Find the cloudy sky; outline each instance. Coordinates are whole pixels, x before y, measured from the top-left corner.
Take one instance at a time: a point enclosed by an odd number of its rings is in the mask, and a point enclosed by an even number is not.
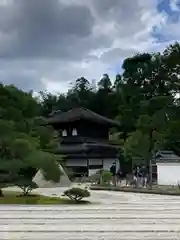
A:
[[[33,90],[37,92],[46,89],[51,92],[66,92],[71,83],[79,77],[83,76],[90,80],[95,79],[99,79],[103,73],[107,73],[113,78],[120,69],[122,60],[136,52],[151,51],[160,51],[170,43],[180,39],[180,0],[0,0],[0,81],[6,84],[13,84],[25,90]]]

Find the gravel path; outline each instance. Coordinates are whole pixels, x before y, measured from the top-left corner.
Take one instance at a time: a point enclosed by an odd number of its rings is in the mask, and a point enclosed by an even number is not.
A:
[[[0,205],[0,239],[6,240],[4,239],[18,240],[22,239],[29,240],[58,240],[118,240],[127,240],[141,239],[156,240],[160,239],[164,240],[171,239],[180,239],[180,198],[172,196],[148,195],[117,192],[93,191],[91,199],[94,203],[89,205],[73,206],[71,205],[67,206],[63,205],[59,206],[14,206]],[[59,194],[64,190],[56,188],[58,189],[39,189],[38,192],[48,195]]]

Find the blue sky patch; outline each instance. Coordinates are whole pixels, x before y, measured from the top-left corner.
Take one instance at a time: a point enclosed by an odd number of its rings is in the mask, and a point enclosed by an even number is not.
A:
[[[177,22],[179,20],[180,16],[180,11],[176,11],[172,10],[171,5],[171,0],[162,0],[160,4],[159,3],[157,7],[160,12],[165,12],[167,14],[168,18],[169,21],[172,22]],[[180,0],[178,2],[178,6],[180,10]]]
[[[178,0],[178,5],[179,11],[177,10],[173,10],[171,6],[172,0],[163,0],[158,4],[157,8],[159,12],[164,12],[167,18],[166,23],[177,23],[180,19],[180,0]],[[158,42],[167,42],[173,40],[170,32],[166,32],[166,29],[163,29],[163,25],[161,28],[155,26],[153,29],[152,36],[157,39]]]

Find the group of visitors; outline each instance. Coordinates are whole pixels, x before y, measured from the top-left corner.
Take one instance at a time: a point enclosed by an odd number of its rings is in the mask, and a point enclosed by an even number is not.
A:
[[[146,166],[142,165],[143,166],[135,166],[132,173],[133,178],[131,182],[131,184],[137,187],[147,187],[148,179],[148,171]],[[116,164],[114,161],[111,167],[110,166],[110,171],[112,175],[112,183],[115,187],[116,186],[118,182],[119,183],[121,182],[123,174],[120,169],[117,172],[116,168]],[[127,182],[126,183],[127,185]]]
[[[137,188],[138,187],[147,187],[148,179],[148,171],[146,166],[142,165],[143,166],[136,166],[133,171],[134,180],[135,180]]]

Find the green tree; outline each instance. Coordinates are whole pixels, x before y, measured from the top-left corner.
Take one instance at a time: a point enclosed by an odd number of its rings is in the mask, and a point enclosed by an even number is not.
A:
[[[143,164],[149,167],[150,171],[150,177],[152,177],[151,168],[151,161],[153,158],[156,152],[157,151],[163,148],[165,144],[165,138],[168,125],[168,123],[166,119],[165,120],[165,115],[163,111],[159,111],[153,114],[153,116],[145,115],[140,116],[137,123],[136,130],[129,136],[125,142],[124,147],[124,153],[127,158],[130,156],[132,159],[136,159],[136,164],[139,163]],[[150,178],[150,182],[152,182],[152,179]]]
[[[40,114],[41,108],[40,104],[38,102],[34,97],[33,99],[32,93],[27,93],[20,90],[14,86],[13,85],[5,86],[2,84],[0,84],[0,100],[1,118],[9,120],[19,121],[23,118],[29,118],[34,117]]]
[[[82,77],[77,79],[74,86],[68,91],[67,96],[67,100],[70,104],[71,102],[71,108],[74,107],[82,107],[91,109],[91,101],[92,101],[94,96],[94,92],[92,90],[91,86],[89,82],[86,78]]]
[[[55,110],[57,110],[56,106],[57,106],[58,97],[57,96],[52,94],[48,92],[42,92],[41,90],[40,95],[40,100],[42,108],[41,111],[42,111],[42,115],[46,117]]]
[[[101,79],[98,84],[99,88],[103,89],[107,91],[111,91],[112,85],[111,81],[108,74],[106,72]]]
[[[2,185],[15,185],[20,186],[23,190],[24,194],[28,194],[36,185],[32,182],[33,173],[41,169],[46,180],[51,180],[55,182],[58,182],[62,173],[59,168],[59,162],[60,158],[51,153],[44,151],[41,147],[41,140],[36,136],[32,136],[25,133],[20,132],[16,130],[16,123],[3,120],[0,120],[0,128],[2,132],[0,139],[0,180]],[[35,170],[30,172],[29,169]]]

